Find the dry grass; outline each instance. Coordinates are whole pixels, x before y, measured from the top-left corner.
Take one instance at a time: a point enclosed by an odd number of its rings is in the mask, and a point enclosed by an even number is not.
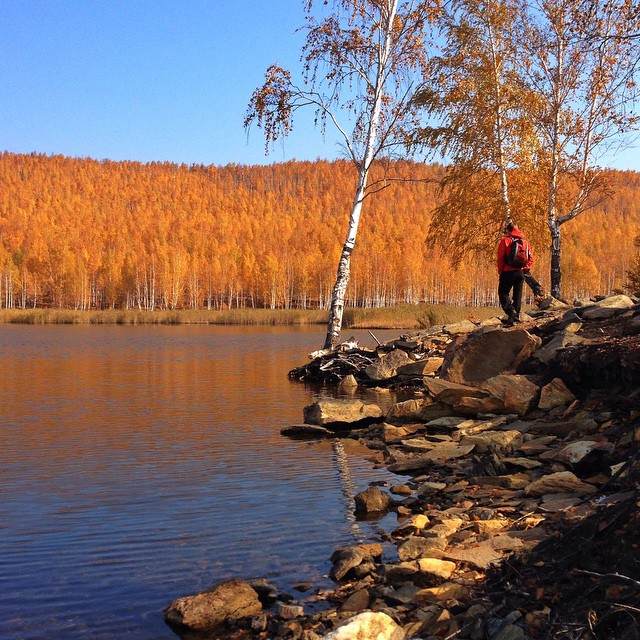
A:
[[[0,323],[39,324],[119,324],[128,325],[151,324],[174,325],[187,324],[254,325],[325,325],[328,319],[328,312],[321,310],[294,310],[238,309],[219,311],[196,310],[152,311],[110,309],[101,311],[85,311],[54,309],[1,309],[0,314]],[[461,307],[422,304],[373,309],[357,309],[349,308],[345,310],[343,325],[345,329],[415,329],[456,322],[466,319],[483,319],[497,315],[499,311],[495,308]]]

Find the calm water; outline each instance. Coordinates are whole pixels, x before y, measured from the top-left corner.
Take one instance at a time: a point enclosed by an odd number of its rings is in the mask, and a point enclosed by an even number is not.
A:
[[[302,408],[316,398],[311,390],[286,378],[287,371],[305,361],[306,354],[322,345],[323,333],[319,328],[270,328],[71,326],[0,326],[0,593],[0,637],[5,640],[101,638],[176,639],[163,622],[161,610],[174,598],[196,592],[221,579],[265,577],[285,591],[301,580],[328,587],[329,556],[335,548],[374,537],[377,523],[353,523],[350,492],[363,490],[372,479],[391,478],[365,458],[369,454],[350,441],[345,441],[346,465],[329,442],[297,442],[279,436],[281,427],[302,422]],[[369,335],[355,333],[363,345],[373,344]],[[394,332],[376,332],[380,340],[396,336]]]

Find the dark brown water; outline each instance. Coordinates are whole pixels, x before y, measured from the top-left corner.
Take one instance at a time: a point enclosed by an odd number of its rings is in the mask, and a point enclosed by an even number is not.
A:
[[[0,636],[3,640],[104,638],[175,639],[162,620],[161,610],[174,598],[196,592],[221,579],[265,577],[285,591],[300,580],[327,586],[328,558],[335,548],[374,536],[377,523],[354,523],[349,495],[381,477],[356,444],[345,440],[346,459],[329,442],[297,442],[279,436],[281,427],[302,422],[302,408],[314,400],[313,391],[286,378],[287,370],[304,362],[307,353],[322,345],[321,328],[223,328],[219,327],[25,326],[0,325],[0,593]],[[368,335],[356,334],[364,346],[373,343]],[[394,337],[394,332],[378,332],[379,339]]]

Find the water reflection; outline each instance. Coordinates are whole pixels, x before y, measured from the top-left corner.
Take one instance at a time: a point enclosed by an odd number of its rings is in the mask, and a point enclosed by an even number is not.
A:
[[[328,442],[303,442],[281,438],[281,427],[301,422],[302,408],[312,400],[312,389],[288,381],[285,373],[322,342],[321,330],[295,328],[63,326],[0,326],[0,354],[5,372],[0,378],[0,573],[5,600],[0,616],[0,636],[9,640],[36,638],[63,639],[128,637],[157,639],[175,637],[164,625],[159,611],[176,596],[192,593],[228,576],[266,577],[285,589],[297,581],[311,581],[320,586],[329,567],[328,558],[335,548],[372,535],[375,524],[350,521],[352,495],[380,476],[354,441],[343,441],[337,450]]]

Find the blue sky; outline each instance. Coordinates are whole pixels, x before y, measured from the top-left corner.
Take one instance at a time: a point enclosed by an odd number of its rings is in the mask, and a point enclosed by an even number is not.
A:
[[[303,119],[295,118],[293,134],[265,157],[263,133],[254,126],[247,135],[242,122],[252,91],[261,84],[268,65],[276,62],[296,73],[303,35],[295,30],[304,23],[303,0],[0,0],[0,150],[22,153],[41,153],[114,160],[163,161],[192,164],[253,164],[335,157],[341,153],[330,135],[325,142],[313,125],[311,112]],[[610,166],[640,170],[640,149],[633,149],[611,161]]]

